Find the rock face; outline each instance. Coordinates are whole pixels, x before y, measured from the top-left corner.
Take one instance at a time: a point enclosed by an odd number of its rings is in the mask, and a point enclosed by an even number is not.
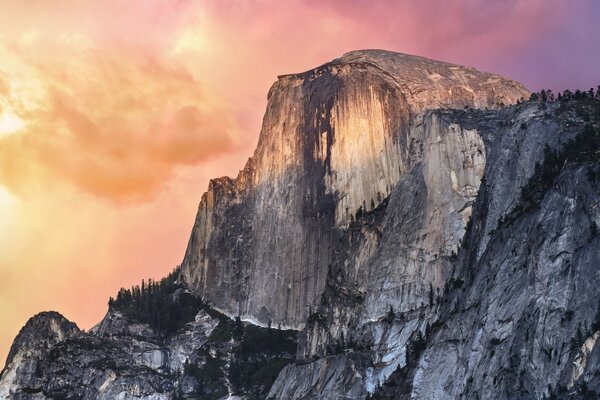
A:
[[[58,343],[63,341],[72,336],[76,335],[81,332],[78,327],[56,312],[42,312],[29,320],[19,333],[12,345],[0,381],[0,398],[7,398],[23,386],[27,386],[34,378],[36,370],[36,363],[35,359]]]
[[[347,396],[366,395],[366,390],[372,390],[405,361],[405,345],[416,330],[434,322],[446,284],[452,278],[453,268],[485,167],[486,153],[484,142],[475,129],[449,121],[443,114],[436,112],[415,120],[410,139],[416,148],[412,151],[414,159],[409,170],[400,180],[389,197],[376,209],[358,216],[345,233],[338,244],[321,304],[309,318],[298,353],[300,360],[305,362],[317,357],[339,353],[358,344],[367,347],[364,358],[359,364],[369,366],[358,373],[345,361],[338,364],[347,372],[341,375],[362,383]],[[292,386],[281,388],[280,398],[292,397],[303,392]],[[302,363],[293,374],[300,374],[313,366]],[[333,393],[340,391],[334,380],[327,380]]]
[[[0,398],[21,400],[40,399],[145,399],[149,400],[184,399],[217,399],[238,393],[248,399],[265,398],[269,389],[280,370],[293,360],[296,344],[296,332],[256,327],[239,321],[235,321],[203,305],[193,310],[192,319],[173,333],[165,336],[146,321],[140,320],[134,315],[120,311],[118,306],[112,306],[102,322],[88,333],[81,331],[58,313],[42,313],[32,317],[16,339],[0,379]],[[182,296],[181,289],[169,295]]]
[[[575,393],[592,398],[598,396],[600,365],[589,361],[600,329],[600,304],[598,299],[600,243],[596,229],[600,216],[596,206],[600,200],[600,187],[596,173],[599,167],[598,148],[600,100],[586,100],[568,104],[536,104],[500,112],[494,119],[510,122],[500,129],[478,122],[489,143],[488,162],[485,173],[486,183],[477,200],[467,247],[461,255],[459,278],[465,282],[464,287],[449,296],[443,328],[431,334],[431,341],[417,365],[412,395],[418,398],[541,398]],[[588,138],[584,133],[582,127],[591,119],[597,131]],[[543,156],[554,151],[566,153],[562,158]],[[544,180],[540,171],[549,172]],[[576,143],[568,142],[577,136]]]
[[[436,135],[427,135],[422,158],[399,182],[387,202],[357,219],[341,238],[321,303],[301,334],[297,363],[284,368],[269,394],[275,398],[362,398],[372,393],[373,398],[405,399],[490,398],[498,399],[597,396],[600,370],[596,343],[600,327],[600,306],[597,295],[600,276],[596,263],[600,254],[600,244],[597,232],[599,200],[600,103],[598,99],[536,104],[531,102],[497,111],[433,111],[425,114],[421,129]],[[470,144],[439,158],[438,147],[452,149],[447,140]],[[437,165],[436,179],[431,180],[427,165]],[[457,217],[470,207],[471,223]],[[425,243],[433,232],[435,245]],[[446,217],[436,221],[438,213]]]
[[[317,305],[324,290],[328,267],[332,262],[333,250],[341,233],[349,224],[358,210],[372,209],[391,193],[398,182],[421,156],[422,136],[415,123],[427,109],[442,108],[484,107],[495,108],[529,95],[522,85],[504,78],[472,69],[403,54],[373,50],[351,52],[316,69],[300,74],[280,76],[269,92],[269,100],[257,149],[245,168],[236,179],[223,178],[212,180],[202,199],[182,268],[183,279],[194,292],[225,313],[263,324],[271,323],[301,329],[311,308]],[[465,171],[469,176],[452,176],[456,184],[468,184],[469,197],[476,193],[475,171]],[[446,143],[458,151],[476,139],[464,137],[465,143]],[[429,179],[435,179],[436,165],[430,164]]]
[[[15,341],[0,380],[0,398],[21,399],[69,398],[86,399],[127,399],[134,398],[159,399],[170,399],[176,382],[175,375],[184,371],[182,357],[191,358],[192,352],[181,349],[182,345],[196,349],[200,348],[217,323],[209,317],[202,313],[179,334],[170,339],[168,343],[157,339],[155,334],[149,326],[126,320],[118,311],[109,311],[101,326],[100,331],[90,334],[84,333],[58,313],[41,313],[30,319]],[[112,329],[118,319],[121,325],[133,325],[127,332]]]
[[[108,314],[90,333],[83,333],[55,312],[34,317],[17,337],[0,380],[0,398],[25,398],[346,399],[489,399],[597,398],[600,392],[600,304],[598,299],[600,246],[600,99],[582,95],[560,101],[530,101],[508,106],[529,93],[518,83],[492,74],[412,56],[380,51],[357,51],[303,74],[281,76],[272,88],[257,150],[237,178],[213,179],[203,197],[182,266],[171,279],[142,295],[127,293],[112,301]],[[153,310],[179,310],[175,326],[164,326]]]

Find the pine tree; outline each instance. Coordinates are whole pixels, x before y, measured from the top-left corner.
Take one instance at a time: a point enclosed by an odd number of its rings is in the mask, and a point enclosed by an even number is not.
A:
[[[433,297],[434,299],[433,292],[433,287],[431,283],[428,285],[430,286],[429,291],[429,303],[430,307],[432,307],[434,303]]]

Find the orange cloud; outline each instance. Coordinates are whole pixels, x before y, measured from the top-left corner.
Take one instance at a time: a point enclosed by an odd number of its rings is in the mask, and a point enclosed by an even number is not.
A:
[[[53,62],[37,60],[37,56],[42,48],[53,48],[58,55],[65,53],[64,43],[55,44],[43,41],[11,46],[10,52],[35,72],[29,79],[37,82],[38,96],[31,96],[34,107],[4,100],[23,120],[25,127],[17,133],[0,138],[0,182],[17,192],[58,179],[63,179],[90,193],[116,200],[142,199],[152,195],[160,185],[164,184],[177,166],[198,164],[233,150],[239,142],[239,129],[234,117],[226,107],[219,103],[219,97],[204,86],[183,68],[145,55],[123,54],[118,58],[78,43],[67,51],[69,56],[59,57]]]

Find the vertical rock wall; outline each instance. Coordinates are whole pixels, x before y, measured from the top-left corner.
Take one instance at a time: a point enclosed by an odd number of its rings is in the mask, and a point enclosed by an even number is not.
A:
[[[271,323],[285,327],[302,328],[311,308],[318,305],[337,240],[359,210],[370,210],[387,197],[412,165],[419,150],[412,142],[410,126],[427,109],[445,107],[495,107],[504,103],[513,103],[528,92],[514,81],[472,69],[401,54],[374,50],[353,52],[306,73],[282,76],[270,90],[268,104],[258,145],[251,160],[237,179],[222,178],[212,181],[202,200],[182,268],[182,277],[190,288],[224,312],[263,324]],[[456,185],[469,177],[453,176]]]

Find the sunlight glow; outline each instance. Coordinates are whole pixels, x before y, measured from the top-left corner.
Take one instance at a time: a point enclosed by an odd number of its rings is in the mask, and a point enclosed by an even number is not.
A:
[[[5,110],[0,119],[0,136],[14,133],[22,129],[25,125],[22,119],[16,115]]]

